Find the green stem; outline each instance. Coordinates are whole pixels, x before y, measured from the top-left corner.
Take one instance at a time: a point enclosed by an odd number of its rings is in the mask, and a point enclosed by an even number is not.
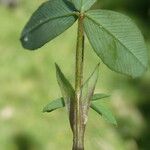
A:
[[[83,115],[82,107],[81,96],[81,89],[83,82],[83,73],[84,55],[84,37],[83,20],[83,14],[80,14],[78,22],[78,32],[77,39],[76,56],[76,63],[75,80],[75,93],[74,110],[74,117],[73,134],[73,150],[84,150],[84,132]]]

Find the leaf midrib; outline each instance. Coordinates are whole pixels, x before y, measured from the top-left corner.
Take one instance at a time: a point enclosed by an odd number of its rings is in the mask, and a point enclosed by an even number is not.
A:
[[[126,49],[128,49],[128,52],[133,55],[139,63],[146,69],[146,66],[140,61],[142,60],[139,60],[136,56],[136,54],[135,56],[133,52],[132,54],[132,50],[131,52],[130,49],[125,46],[118,38],[107,29],[101,24],[95,20],[87,14],[85,14],[85,18],[86,17],[92,21],[97,25],[100,26],[109,34],[114,38],[116,39],[114,40],[116,40]]]
[[[42,20],[42,21],[38,23],[34,26],[29,29],[27,29],[29,30],[25,32],[22,37],[24,37],[26,34],[35,30],[39,27],[48,22],[51,20],[53,20],[66,17],[72,16],[76,15],[76,12],[71,12],[73,13],[68,13],[64,15],[51,18],[47,18]]]

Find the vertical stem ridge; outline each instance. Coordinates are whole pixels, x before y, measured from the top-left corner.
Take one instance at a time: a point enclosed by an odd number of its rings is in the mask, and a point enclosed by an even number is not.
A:
[[[74,110],[74,119],[73,136],[73,150],[84,150],[84,134],[83,117],[82,105],[81,98],[81,89],[83,82],[83,74],[84,56],[84,37],[83,20],[83,14],[80,14],[78,22],[78,32],[77,39],[76,56],[76,63],[75,80],[75,93]]]

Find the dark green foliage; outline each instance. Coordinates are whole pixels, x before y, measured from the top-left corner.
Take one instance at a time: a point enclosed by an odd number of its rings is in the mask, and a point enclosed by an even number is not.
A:
[[[119,13],[107,10],[94,10],[85,12],[84,17],[84,28],[87,36],[93,48],[97,54],[102,60],[111,70],[134,77],[139,77],[144,73],[147,68],[148,63],[146,46],[142,35],[140,31],[130,18]],[[34,13],[22,32],[21,40],[24,47],[28,49],[35,49],[39,48],[49,41],[51,40],[63,32],[68,28],[75,22],[78,17],[79,13],[77,10],[81,11],[82,9],[83,12],[88,9],[94,4],[95,0],[78,0],[80,1],[74,0],[70,0],[70,2],[63,0],[51,0],[41,5],[38,10]]]
[[[42,4],[32,16],[27,24],[24,29],[21,36],[21,40],[23,47],[27,49],[34,50],[41,47],[46,43],[53,39],[63,32],[68,28],[76,21],[77,17],[74,13],[75,8],[66,0],[51,0]]]

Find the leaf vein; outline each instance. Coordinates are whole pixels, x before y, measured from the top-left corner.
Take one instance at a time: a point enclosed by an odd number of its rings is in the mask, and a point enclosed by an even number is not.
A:
[[[91,17],[87,14],[85,14],[85,16],[97,25],[100,26],[109,34],[123,46],[124,48],[130,50],[128,52],[133,55],[142,66],[146,69],[147,67],[140,61],[136,55],[135,56],[133,52],[132,54],[132,51],[121,42],[118,38],[107,29],[102,25]]]

